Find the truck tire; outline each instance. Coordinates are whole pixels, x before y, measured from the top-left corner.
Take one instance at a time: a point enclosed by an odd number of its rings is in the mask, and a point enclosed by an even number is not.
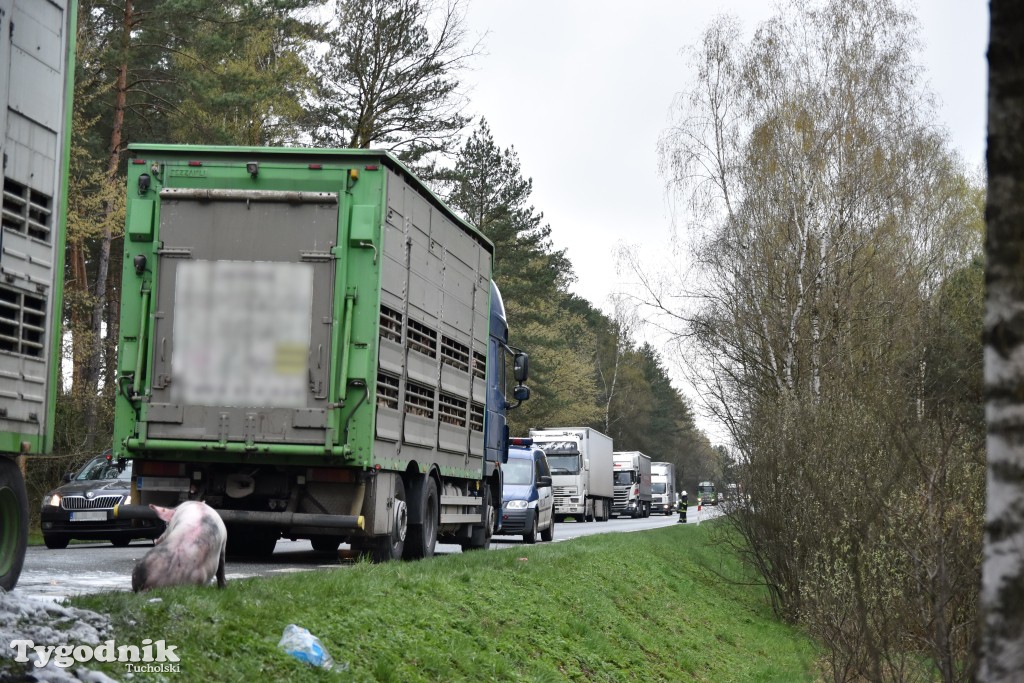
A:
[[[0,588],[6,591],[13,589],[17,582],[23,566],[27,544],[28,526],[28,511],[25,484],[20,471],[14,460],[6,457],[0,457]]]
[[[428,558],[434,555],[438,532],[439,512],[439,499],[436,481],[428,475],[424,478],[421,494],[418,499],[420,506],[419,518],[423,523],[409,524],[403,555],[405,559],[414,560]]]
[[[406,490],[402,476],[393,476],[394,483],[393,500],[393,516],[390,533],[385,535],[373,537],[368,546],[368,554],[373,562],[380,563],[402,559],[409,529],[408,518],[408,511],[406,505]]]
[[[333,552],[337,551],[340,544],[344,541],[344,537],[334,536],[319,536],[309,539],[313,550],[319,552]]]
[[[234,558],[257,559],[266,559],[273,555],[280,532],[276,529],[266,528],[250,525],[230,525],[226,528],[228,533],[226,553],[228,557]]]

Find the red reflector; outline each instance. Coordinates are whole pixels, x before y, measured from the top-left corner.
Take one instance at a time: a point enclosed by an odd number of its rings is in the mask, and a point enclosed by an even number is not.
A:
[[[184,466],[182,463],[151,461],[134,461],[133,470],[136,475],[155,476],[184,476]]]
[[[146,161],[142,159],[133,159],[132,162],[135,165],[142,165],[146,163]]]
[[[202,166],[202,162],[198,161],[190,161],[189,160],[188,165],[194,167]]]
[[[321,164],[310,163],[312,164],[308,164],[308,168],[314,170],[319,170],[323,169]]]
[[[310,468],[307,478],[311,481],[326,482],[351,483],[355,481],[355,470],[338,468]]]
[[[375,171],[379,169],[379,165],[367,165],[363,168],[368,171]]]
[[[515,438],[510,438],[510,444],[520,446],[530,446],[534,443],[532,438],[523,438],[517,437]]]

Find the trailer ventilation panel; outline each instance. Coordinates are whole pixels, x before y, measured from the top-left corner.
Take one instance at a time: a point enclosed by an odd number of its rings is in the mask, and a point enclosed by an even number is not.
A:
[[[2,217],[0,221],[3,227],[42,241],[49,242],[51,238],[52,226],[52,198],[10,178],[5,176],[3,186]]]
[[[0,287],[0,350],[36,358],[42,358],[44,353],[46,298],[7,287]]]

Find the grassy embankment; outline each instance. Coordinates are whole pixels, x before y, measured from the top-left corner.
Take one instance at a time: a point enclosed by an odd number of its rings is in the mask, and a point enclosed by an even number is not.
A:
[[[117,644],[138,644],[146,637],[176,645],[182,673],[160,674],[168,680],[237,681],[311,680],[446,681],[528,680],[533,681],[814,681],[815,647],[804,634],[773,619],[762,589],[718,577],[744,578],[734,555],[710,544],[710,523],[627,534],[606,534],[566,542],[441,557],[419,563],[359,564],[333,571],[294,574],[275,578],[230,581],[225,591],[211,587],[163,589],[144,594],[117,593],[73,599],[71,604],[111,614]],[[337,664],[335,672],[316,670],[291,658],[276,647],[284,628],[293,622],[318,635]],[[98,665],[93,664],[120,679],[125,665]],[[134,680],[148,680],[147,674],[136,674]]]

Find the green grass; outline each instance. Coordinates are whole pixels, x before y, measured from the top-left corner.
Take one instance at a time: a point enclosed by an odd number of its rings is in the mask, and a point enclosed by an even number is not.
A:
[[[773,619],[762,589],[737,582],[743,577],[734,555],[710,544],[711,524],[672,527],[648,532],[594,536],[561,543],[440,557],[419,563],[361,564],[336,570],[230,582],[223,592],[212,587],[163,589],[144,594],[114,593],[72,599],[71,604],[111,614],[118,644],[139,644],[145,637],[178,646],[181,674],[161,674],[169,679],[215,681],[329,680],[349,681],[714,681],[814,681],[816,649],[806,635]],[[288,623],[295,623],[318,635],[342,671],[315,670],[280,651],[276,645]],[[120,679],[124,665],[93,665]]]

